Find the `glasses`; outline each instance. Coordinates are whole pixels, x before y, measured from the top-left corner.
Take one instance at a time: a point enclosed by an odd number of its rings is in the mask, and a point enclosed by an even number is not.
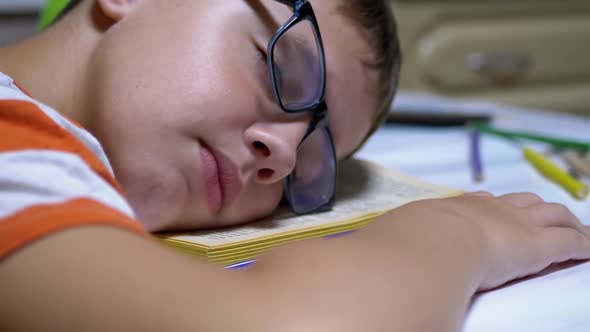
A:
[[[320,33],[312,6],[307,0],[276,0],[290,7],[293,11],[292,17],[276,31],[268,45],[268,62],[275,99],[283,111],[289,113],[311,112],[312,117],[309,127],[298,147],[295,168],[285,181],[285,196],[292,210],[296,213],[301,214],[329,210],[334,202],[336,181],[336,158],[332,135],[329,129],[327,107],[325,99],[326,73],[324,51]]]

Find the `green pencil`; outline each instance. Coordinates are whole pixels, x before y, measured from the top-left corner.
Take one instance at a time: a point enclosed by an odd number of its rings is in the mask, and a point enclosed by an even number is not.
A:
[[[538,134],[529,132],[505,130],[496,128],[490,125],[479,123],[471,123],[471,128],[485,134],[488,134],[502,137],[514,140],[528,140],[546,143],[560,149],[574,149],[580,151],[590,151],[590,142],[585,142],[548,136]]]

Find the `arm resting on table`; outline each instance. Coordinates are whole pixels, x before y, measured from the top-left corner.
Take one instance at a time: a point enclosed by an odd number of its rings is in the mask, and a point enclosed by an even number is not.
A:
[[[117,228],[92,226],[80,227],[54,234],[32,244],[0,262],[0,328],[25,330],[31,328],[87,329],[91,328],[133,330],[191,329],[201,331],[275,331],[290,330],[321,331],[453,331],[459,329],[470,299],[477,287],[477,249],[467,255],[448,245],[448,236],[460,238],[461,232],[446,231],[444,226],[432,231],[432,224],[391,222],[376,222],[354,235],[330,240],[306,241],[279,249],[263,258],[251,269],[244,271],[227,271],[163,247],[156,242]],[[463,256],[451,264],[447,263],[450,256]],[[409,239],[423,238],[419,246]]]

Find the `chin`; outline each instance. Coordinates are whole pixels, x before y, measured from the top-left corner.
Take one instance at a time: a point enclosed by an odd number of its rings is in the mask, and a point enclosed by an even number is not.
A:
[[[251,202],[248,204],[240,205],[236,206],[222,216],[222,219],[218,225],[222,227],[230,226],[234,226],[256,221],[268,217],[272,215],[279,205],[281,198],[281,194],[276,195],[272,195],[271,198],[259,200],[267,203],[262,206],[256,206]]]
[[[133,183],[129,181],[122,181],[127,197],[139,220],[148,231],[153,232],[159,232],[169,230],[175,229],[175,220],[178,220],[183,208],[186,197],[186,188],[183,184],[175,185],[169,182],[160,181],[152,179],[148,180],[144,180]]]

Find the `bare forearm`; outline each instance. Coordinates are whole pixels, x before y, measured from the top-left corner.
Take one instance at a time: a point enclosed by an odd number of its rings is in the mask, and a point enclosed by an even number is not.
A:
[[[419,223],[406,229],[413,223],[388,224],[383,220],[354,235],[338,239],[309,241],[281,249],[263,258],[250,270],[242,272],[228,272],[165,249],[154,243],[115,229],[79,229],[55,235],[24,250],[0,264],[0,285],[3,296],[0,312],[0,321],[12,328],[105,328],[114,327],[127,330],[147,328],[240,331],[277,331],[299,327],[327,331],[391,330],[410,331],[435,331],[454,330],[460,325],[468,300],[474,291],[477,277],[469,255],[449,263],[444,259],[458,255],[457,248],[447,246],[448,239],[437,241],[435,231],[429,230],[431,238],[416,244],[408,240],[425,231]]]
[[[457,331],[461,325],[470,299],[477,289],[482,273],[479,263],[480,255],[478,244],[463,240],[461,230],[454,229],[448,224],[435,225],[417,220],[398,220],[398,215],[388,215],[382,220],[351,236],[334,240],[322,240],[300,244],[276,252],[261,260],[252,272],[259,274],[259,280],[264,280],[267,298],[263,302],[276,304],[267,310],[274,313],[268,317],[279,317],[291,327],[301,323],[301,319],[311,326],[321,326],[327,331]],[[287,299],[280,305],[276,306],[277,299]]]

